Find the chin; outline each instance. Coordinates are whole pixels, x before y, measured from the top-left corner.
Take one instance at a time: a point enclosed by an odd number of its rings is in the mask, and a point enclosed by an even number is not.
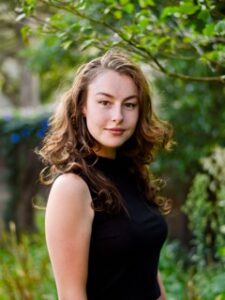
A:
[[[124,144],[115,144],[111,145],[113,144],[108,145],[104,145],[103,143],[102,147],[108,149],[117,149],[123,145]]]
[[[124,141],[123,141],[115,143],[102,143],[103,147],[110,148],[117,148],[122,146],[127,140],[126,140]]]

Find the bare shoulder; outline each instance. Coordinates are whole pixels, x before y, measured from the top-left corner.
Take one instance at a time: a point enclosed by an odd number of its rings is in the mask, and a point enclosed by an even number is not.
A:
[[[85,181],[79,176],[75,174],[71,173],[66,173],[68,174],[63,174],[58,177],[54,182],[51,188],[48,200],[47,207],[47,211],[54,211],[55,213],[59,210],[64,212],[64,217],[66,213],[70,214],[71,212],[75,213],[84,214],[82,213],[88,214],[90,218],[93,214],[93,210],[91,206],[92,198],[88,187]]]
[[[73,173],[66,173],[68,174],[63,174],[58,177],[57,177],[52,186],[52,187],[51,191],[55,191],[64,193],[79,193],[82,195],[83,193],[88,194],[89,194],[89,189],[86,183],[80,176]]]

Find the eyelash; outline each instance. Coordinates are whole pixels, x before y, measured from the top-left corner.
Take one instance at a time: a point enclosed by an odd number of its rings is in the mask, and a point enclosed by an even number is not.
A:
[[[127,102],[129,103],[125,103],[125,106],[128,108],[134,108],[138,105],[135,103],[131,103]]]
[[[136,107],[138,105],[135,103],[134,103],[127,102],[123,104],[128,108],[131,108],[132,109]],[[101,100],[99,101],[98,102],[98,103],[104,106],[109,106],[107,105],[111,104],[111,102],[106,100]]]
[[[108,106],[106,105],[110,104],[110,102],[106,100],[101,100],[99,101],[98,102],[98,103],[104,106]]]

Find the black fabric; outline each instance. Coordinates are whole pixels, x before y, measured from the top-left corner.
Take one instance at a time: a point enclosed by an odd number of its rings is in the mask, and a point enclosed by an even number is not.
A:
[[[155,205],[148,202],[138,189],[134,176],[129,173],[125,161],[118,159],[112,159],[100,157],[95,167],[102,172],[115,183],[121,194],[128,210],[130,217],[123,213],[116,215],[112,215],[101,212],[96,212],[93,223],[90,247],[88,273],[87,290],[88,300],[157,300],[160,296],[160,291],[157,280],[157,272],[160,250],[167,236],[167,227],[166,223]]]

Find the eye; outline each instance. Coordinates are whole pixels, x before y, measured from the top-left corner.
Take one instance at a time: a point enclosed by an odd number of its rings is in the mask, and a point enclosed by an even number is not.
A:
[[[97,102],[103,106],[109,106],[110,105],[110,101],[106,100],[100,100]]]
[[[137,103],[129,102],[127,102],[124,104],[126,108],[133,109],[137,106]]]

